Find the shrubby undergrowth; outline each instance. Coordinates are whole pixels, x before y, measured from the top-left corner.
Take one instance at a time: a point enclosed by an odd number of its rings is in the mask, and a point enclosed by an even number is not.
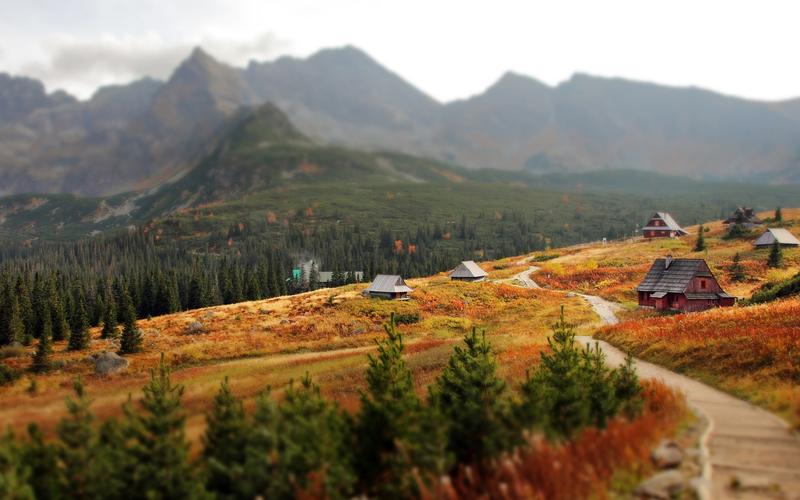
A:
[[[403,358],[404,344],[393,316],[386,328],[386,338],[377,343],[377,352],[370,356],[360,410],[353,416],[322,396],[319,389],[308,377],[289,385],[280,399],[271,397],[268,389],[257,399],[254,412],[246,412],[242,401],[232,393],[227,380],[223,381],[210,409],[199,455],[192,459],[186,433],[186,411],[181,402],[183,387],[172,382],[169,367],[163,362],[152,374],[139,403],[126,403],[124,418],[96,425],[89,398],[79,380],[75,384],[75,396],[67,400],[68,415],[59,423],[55,439],[47,442],[34,424],[24,438],[6,434],[0,441],[0,498],[37,498],[284,498],[307,497],[348,498],[358,495],[379,498],[416,498],[438,488],[443,476],[460,477],[465,467],[494,478],[498,465],[511,450],[533,450],[532,443],[545,439],[553,446],[572,442],[585,429],[603,429],[613,423],[637,418],[645,399],[631,360],[619,369],[609,369],[599,348],[580,349],[572,326],[565,321],[563,314],[554,326],[549,349],[518,390],[513,390],[498,376],[496,357],[484,333],[473,329],[453,352],[445,368],[423,398],[415,392],[413,377]]]

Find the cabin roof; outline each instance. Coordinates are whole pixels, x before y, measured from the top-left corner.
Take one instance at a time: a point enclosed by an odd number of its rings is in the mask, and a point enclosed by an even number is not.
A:
[[[475,278],[486,277],[487,273],[477,264],[473,261],[464,261],[459,264],[450,275],[451,278]]]
[[[779,244],[783,245],[800,246],[800,241],[790,232],[786,229],[782,228],[770,228],[756,240],[755,245],[758,246],[772,245],[777,240]]]
[[[413,291],[405,282],[401,276],[397,275],[388,275],[378,274],[373,281],[365,291],[367,292],[386,293],[400,293],[404,292],[408,293]]]
[[[644,279],[637,288],[637,291],[673,293],[683,293],[689,285],[694,276],[713,277],[709,271],[703,259],[665,259],[661,258],[656,260],[651,267]],[[667,267],[668,260],[671,261]]]
[[[722,223],[727,224],[749,224],[758,225],[764,223],[757,216],[753,208],[743,207],[739,207]]]
[[[687,233],[675,220],[669,213],[665,212],[657,212],[649,219],[651,220],[656,218],[660,219],[664,222],[666,227],[658,226],[654,226],[648,225],[643,228],[643,230],[664,230],[665,228],[686,234]]]

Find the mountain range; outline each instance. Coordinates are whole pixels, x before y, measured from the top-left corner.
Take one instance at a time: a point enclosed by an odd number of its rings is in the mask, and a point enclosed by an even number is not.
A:
[[[198,47],[165,82],[148,79],[99,89],[90,99],[82,102],[61,91],[48,94],[40,81],[0,74],[0,195],[23,193],[67,193],[99,197],[149,188],[183,176],[211,153],[238,113],[270,102],[285,113],[303,135],[318,143],[377,151],[393,150],[472,168],[489,168],[534,173],[575,173],[614,169],[630,169],[702,179],[770,183],[800,183],[800,100],[760,103],[695,88],[680,88],[579,74],[554,88],[524,75],[507,73],[481,95],[449,103],[438,102],[354,47],[323,50],[305,59],[284,57],[271,62],[251,62],[245,69],[225,65]]]

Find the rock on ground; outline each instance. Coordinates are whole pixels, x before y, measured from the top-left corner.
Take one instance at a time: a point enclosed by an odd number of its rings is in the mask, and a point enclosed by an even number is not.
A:
[[[115,353],[106,351],[98,355],[95,360],[95,373],[99,375],[108,375],[126,372],[129,365],[129,360],[120,356]]]
[[[682,473],[677,470],[668,470],[655,475],[640,484],[636,489],[634,493],[637,498],[660,500],[669,500],[679,494],[684,488],[684,479]]]
[[[651,459],[654,465],[660,469],[673,468],[677,468],[681,464],[683,457],[683,453],[677,444],[671,441],[663,441],[651,452]]]

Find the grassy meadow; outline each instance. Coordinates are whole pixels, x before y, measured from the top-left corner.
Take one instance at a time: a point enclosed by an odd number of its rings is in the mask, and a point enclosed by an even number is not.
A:
[[[121,414],[121,405],[146,382],[150,369],[156,367],[162,352],[174,369],[174,379],[186,386],[184,401],[190,415],[188,426],[190,437],[197,438],[204,428],[204,414],[221,380],[229,376],[232,391],[250,401],[267,386],[272,386],[277,395],[288,382],[309,373],[325,394],[334,398],[348,408],[357,408],[368,356],[376,340],[384,337],[383,326],[393,311],[402,322],[399,327],[407,342],[407,359],[422,394],[442,369],[455,345],[473,326],[485,330],[499,357],[501,375],[515,386],[524,378],[526,370],[537,363],[551,328],[564,304],[570,322],[581,324],[584,334],[598,319],[584,301],[559,291],[529,290],[515,286],[509,277],[529,267],[518,258],[483,264],[492,281],[481,283],[453,282],[444,274],[408,282],[415,289],[412,300],[402,302],[367,299],[360,294],[366,284],[319,290],[304,294],[189,311],[138,321],[144,335],[144,352],[128,356],[131,365],[127,374],[108,377],[95,376],[89,354],[117,348],[111,341],[99,339],[100,330],[92,330],[93,342],[89,351],[67,352],[65,342],[56,342],[53,359],[61,368],[48,374],[24,376],[12,385],[0,388],[0,425],[22,430],[28,422],[37,422],[49,432],[64,412],[64,398],[70,393],[72,380],[80,375],[94,401],[93,407],[101,419]],[[34,346],[22,351],[4,350],[5,362],[14,368],[27,368]]]
[[[755,250],[752,242],[765,230],[756,228],[750,236],[739,239],[724,239],[727,228],[719,221],[704,224],[706,250],[698,252],[693,250],[699,226],[688,227],[689,235],[680,239],[644,241],[638,240],[574,247],[554,251],[559,257],[538,264],[541,270],[533,276],[538,283],[547,288],[575,290],[598,295],[626,306],[620,316],[626,321],[598,330],[597,336],[635,355],[698,379],[778,413],[794,424],[800,424],[800,323],[800,298],[791,298],[756,306],[717,309],[704,312],[664,316],[650,311],[638,309],[635,289],[655,259],[671,253],[676,258],[704,258],[725,290],[741,299],[746,299],[764,283],[780,281],[795,275],[800,269],[800,249],[783,249],[783,266],[771,269],[766,265],[769,249]],[[800,209],[784,209],[782,226],[800,235]],[[730,269],[735,253],[740,255],[747,279],[740,282],[733,282]],[[771,211],[760,214],[762,218],[772,217]]]

